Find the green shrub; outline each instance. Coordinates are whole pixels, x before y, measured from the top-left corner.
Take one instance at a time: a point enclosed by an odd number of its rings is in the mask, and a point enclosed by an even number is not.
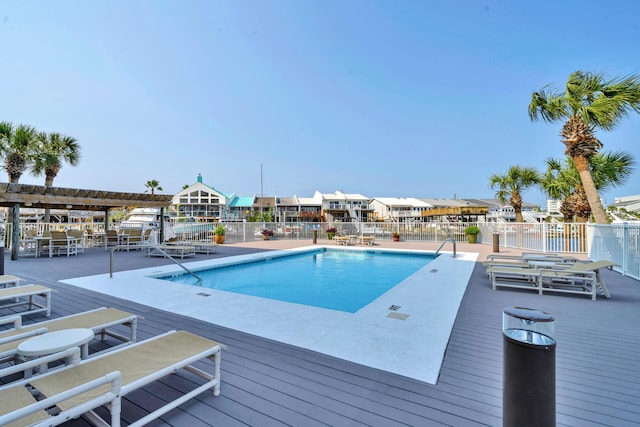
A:
[[[476,235],[480,233],[480,230],[478,226],[472,225],[474,226],[469,226],[464,229],[464,233],[467,235]]]

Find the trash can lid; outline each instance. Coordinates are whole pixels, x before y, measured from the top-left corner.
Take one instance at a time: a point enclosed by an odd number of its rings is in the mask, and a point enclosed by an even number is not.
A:
[[[528,321],[535,322],[552,322],[555,320],[553,316],[546,312],[534,309],[527,308],[521,307],[510,307],[504,309],[504,314],[517,318]]]

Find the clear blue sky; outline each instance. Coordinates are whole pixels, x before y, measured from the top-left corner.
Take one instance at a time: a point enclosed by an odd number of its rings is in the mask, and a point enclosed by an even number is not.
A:
[[[174,194],[202,174],[204,182],[223,192],[247,196],[260,193],[260,172],[262,164],[264,195],[311,196],[316,189],[326,194],[338,190],[370,196],[493,198],[488,178],[516,164],[544,169],[547,157],[564,158],[559,124],[531,123],[526,112],[532,93],[550,82],[562,88],[569,74],[577,70],[602,72],[611,77],[640,72],[640,1],[395,1],[385,0],[121,1],[1,1],[0,6],[0,120],[33,125],[39,130],[60,132],[75,137],[81,145],[82,158],[78,167],[64,166],[53,184],[57,186],[143,193],[147,180],[158,179],[166,194]],[[597,132],[606,150],[628,151],[640,162],[640,115],[633,115],[612,132]],[[613,203],[613,197],[640,194],[640,172],[635,172],[628,184],[604,194],[606,203]],[[523,194],[526,201],[543,204],[545,197],[536,189]],[[44,178],[24,175],[21,183],[43,184]]]

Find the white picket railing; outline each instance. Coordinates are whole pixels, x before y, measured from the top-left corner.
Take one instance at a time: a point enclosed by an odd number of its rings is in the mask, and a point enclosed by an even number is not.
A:
[[[451,237],[458,242],[466,242],[464,229],[471,225],[478,225],[481,231],[477,242],[493,245],[496,234],[500,246],[535,251],[561,253],[576,253],[587,254],[592,259],[607,259],[619,265],[616,270],[640,280],[640,224],[617,223],[606,225],[567,223],[512,223],[508,222],[496,223],[489,222],[471,223],[453,222],[373,223],[351,222],[319,223],[256,223],[240,222],[214,223],[180,222],[172,225],[171,230],[167,231],[165,238],[173,237],[180,240],[195,240],[211,238],[216,225],[224,224],[226,231],[225,239],[229,242],[252,241],[262,239],[262,229],[273,230],[273,239],[311,240],[315,234],[318,239],[328,239],[327,229],[335,227],[338,235],[370,235],[381,241],[392,240],[393,233],[399,233],[403,241],[441,242]],[[66,223],[37,224],[21,223],[20,237],[46,229],[57,230],[80,229],[98,231],[104,231],[104,223]],[[5,224],[5,247],[11,247],[11,224]]]

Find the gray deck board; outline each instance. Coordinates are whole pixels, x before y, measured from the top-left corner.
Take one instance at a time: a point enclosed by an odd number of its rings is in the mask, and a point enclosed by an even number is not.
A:
[[[144,317],[139,323],[139,340],[173,329],[185,329],[228,345],[222,356],[222,393],[217,398],[206,392],[149,425],[156,426],[427,426],[436,425],[471,426],[500,426],[502,422],[502,309],[512,306],[531,307],[547,311],[556,317],[557,346],[557,425],[577,426],[632,426],[640,423],[640,283],[609,270],[602,272],[613,296],[609,300],[563,295],[538,295],[534,292],[501,289],[493,292],[481,264],[477,264],[462,302],[446,353],[438,384],[431,385],[292,346],[61,283],[60,279],[107,273],[109,265],[108,253],[99,249],[87,249],[85,253],[69,258],[5,260],[5,272],[54,288],[52,318],[104,306],[111,306],[136,313]],[[180,394],[192,382],[188,374],[170,376],[127,396],[123,405],[124,424]],[[169,260],[147,257],[138,252],[115,254],[116,271],[166,264]],[[257,250],[224,244],[215,255],[198,254],[194,259],[216,258]],[[25,318],[25,323],[45,320],[44,316],[37,314]],[[69,426],[87,426],[86,421],[80,419],[67,422]]]

